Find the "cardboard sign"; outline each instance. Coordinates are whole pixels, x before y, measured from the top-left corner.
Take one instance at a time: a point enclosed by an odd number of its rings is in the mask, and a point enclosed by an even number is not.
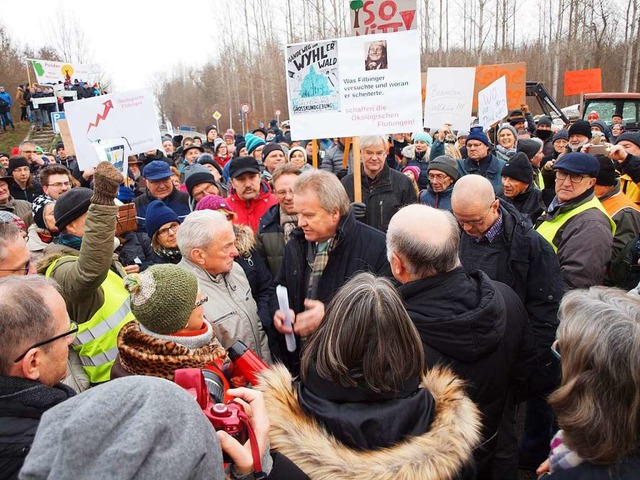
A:
[[[570,71],[565,71],[564,76],[564,93],[566,96],[577,95],[584,93],[597,93],[602,92],[602,73],[600,68],[594,69]]]
[[[468,130],[470,126],[475,78],[475,68],[428,68],[425,109],[424,116],[424,126],[436,129],[446,122],[451,122],[454,130]]]
[[[66,104],[65,108],[66,116],[75,147],[79,166],[81,170],[95,166],[100,160],[94,147],[95,142],[124,138],[132,150],[127,154],[133,155],[157,148],[161,149],[161,140],[155,104],[155,99],[150,89],[142,89],[128,92],[117,93],[90,98]]]
[[[502,76],[488,87],[480,91],[478,95],[478,115],[479,125],[487,129],[496,122],[498,122],[508,115],[509,111],[507,104],[507,97],[506,78]]]
[[[357,0],[349,2],[352,35],[356,36],[363,35],[369,35],[379,33],[390,33],[415,29],[417,28],[416,10],[416,0]]]
[[[526,63],[514,63],[476,66],[476,80],[474,92],[474,99],[477,99],[478,93],[499,78],[505,76],[507,91],[507,105],[509,110],[520,108],[521,105],[526,103]],[[474,100],[473,110],[477,111],[478,105],[477,100]]]
[[[287,86],[292,140],[413,132],[421,129],[422,117],[420,97],[419,39],[417,30],[387,34],[371,35],[289,45],[286,48]]]
[[[60,132],[61,139],[64,145],[65,151],[68,156],[75,156],[76,154],[75,149],[68,124],[67,119],[59,119],[57,123],[58,128]]]

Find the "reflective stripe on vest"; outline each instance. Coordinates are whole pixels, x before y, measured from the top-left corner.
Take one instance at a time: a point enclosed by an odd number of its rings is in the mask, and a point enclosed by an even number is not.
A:
[[[537,182],[539,190],[544,190],[545,186],[544,181],[541,170],[538,170]]]
[[[79,324],[78,334],[72,346],[79,356],[84,369],[92,384],[101,383],[109,380],[112,366],[117,354],[117,335],[124,324],[135,319],[130,309],[129,294],[123,285],[121,277],[110,269],[101,286],[104,294],[104,303],[87,322]],[[50,277],[58,261],[64,258],[77,258],[69,256],[57,259],[48,267],[45,274]]]
[[[595,196],[590,200],[582,204],[575,208],[560,214],[550,221],[546,220],[536,228],[537,232],[551,245],[556,253],[558,249],[553,241],[561,227],[568,221],[575,216],[589,209],[595,208],[601,211],[607,218],[611,225],[612,233],[614,236],[616,227],[614,222],[609,216],[599,200]]]

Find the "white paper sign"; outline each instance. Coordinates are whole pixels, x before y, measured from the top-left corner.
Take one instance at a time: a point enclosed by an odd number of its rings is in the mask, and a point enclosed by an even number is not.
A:
[[[417,29],[416,0],[374,0],[356,1],[349,1],[350,11],[351,29],[352,35],[368,35],[380,33],[389,33],[414,29]]]
[[[75,148],[79,166],[81,170],[95,166],[100,161],[93,144],[99,140],[106,141],[107,139],[124,138],[130,147],[128,154],[136,154],[157,148],[161,149],[161,139],[155,105],[155,100],[150,88],[132,91],[99,96],[72,102],[65,104],[66,117]]]
[[[502,76],[484,89],[478,92],[478,113],[479,125],[487,129],[495,123],[500,121],[508,115],[508,109],[506,85],[506,77]]]
[[[469,68],[429,68],[427,76],[425,109],[424,118],[424,126],[436,129],[446,122],[451,122],[454,130],[468,130],[470,125],[472,110],[475,75],[475,67]]]
[[[410,132],[420,130],[422,121],[419,40],[417,29],[404,32],[344,38],[291,45],[286,46],[287,85],[292,139],[296,140]]]
[[[93,83],[100,78],[101,70],[99,64],[82,64],[67,62],[58,62],[33,59],[32,65],[36,75],[38,83],[45,84],[45,83],[72,82],[76,79],[87,82]]]

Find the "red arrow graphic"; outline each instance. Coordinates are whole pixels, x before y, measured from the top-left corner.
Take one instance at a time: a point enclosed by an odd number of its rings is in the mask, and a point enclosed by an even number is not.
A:
[[[95,123],[91,122],[88,127],[87,132],[88,133],[92,126],[93,127],[97,127],[100,122],[100,120],[106,120],[108,113],[113,107],[112,101],[110,100],[109,100],[103,103],[103,104],[105,108],[101,114],[100,113],[96,115],[96,119]]]

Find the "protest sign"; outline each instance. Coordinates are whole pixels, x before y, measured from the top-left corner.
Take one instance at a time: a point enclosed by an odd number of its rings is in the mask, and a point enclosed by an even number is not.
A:
[[[475,76],[475,68],[429,68],[427,77],[426,96],[424,119],[424,126],[436,129],[446,122],[450,122],[455,130],[468,130],[471,122],[471,117]]]
[[[478,95],[478,115],[479,125],[487,129],[495,123],[503,119],[508,113],[506,87],[506,79],[503,75],[488,87],[480,91]]]
[[[95,166],[100,160],[94,145],[98,142],[112,141],[114,139],[125,139],[130,149],[127,153],[131,155],[140,153],[161,147],[160,134],[156,113],[154,96],[149,88],[132,91],[99,96],[65,104],[66,116],[75,147],[80,168],[85,169]]]
[[[36,75],[38,83],[43,84],[63,82],[67,81],[72,83],[75,79],[92,83],[98,80],[101,74],[101,70],[99,64],[83,64],[68,62],[58,62],[32,59],[32,65]]]
[[[65,151],[67,155],[72,156],[76,156],[75,148],[73,142],[70,132],[67,120],[65,119],[59,119],[57,123],[58,128],[60,132],[61,139],[64,145]]]
[[[597,93],[602,92],[602,75],[600,67],[595,69],[569,71],[565,71],[564,76],[564,93],[566,96],[577,95],[584,93]]]
[[[286,47],[287,87],[292,139],[324,138],[409,132],[421,130],[422,118],[420,95],[419,40],[417,30],[396,33],[371,35],[289,45]]]
[[[352,35],[356,36],[363,35],[369,35],[379,33],[389,33],[417,29],[416,6],[416,0],[364,0],[349,1],[350,9],[351,27]]]
[[[507,89],[507,103],[508,109],[516,109],[526,102],[526,63],[516,63],[485,65],[476,66],[476,81],[474,91],[474,102],[473,109],[477,112],[478,105],[477,100],[479,91],[487,87],[494,81],[502,76],[505,77]]]

